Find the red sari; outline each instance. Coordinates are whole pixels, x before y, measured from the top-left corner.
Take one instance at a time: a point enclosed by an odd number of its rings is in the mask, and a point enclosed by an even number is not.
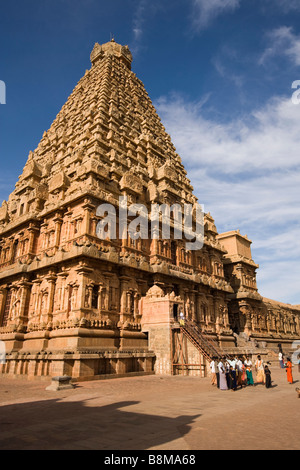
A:
[[[292,368],[292,364],[289,360],[286,365],[287,378],[288,382],[292,384],[293,382]]]

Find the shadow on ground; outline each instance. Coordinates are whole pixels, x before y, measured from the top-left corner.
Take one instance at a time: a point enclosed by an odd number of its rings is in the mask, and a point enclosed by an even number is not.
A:
[[[99,450],[103,449],[112,450],[143,450],[179,439],[189,432],[191,425],[200,415],[188,416],[184,415],[173,418],[136,412],[126,408],[132,407],[141,403],[137,401],[116,402],[106,406],[95,406],[87,400],[72,402],[65,402],[58,399],[47,400],[2,406],[0,418],[0,450],[25,450],[88,449]]]

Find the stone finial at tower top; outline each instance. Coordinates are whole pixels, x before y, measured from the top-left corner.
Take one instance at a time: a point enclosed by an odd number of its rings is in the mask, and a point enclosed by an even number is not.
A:
[[[119,58],[126,64],[129,69],[131,69],[132,55],[128,47],[129,46],[123,46],[117,43],[113,38],[111,41],[102,45],[96,43],[90,56],[92,64],[93,65],[105,56],[112,55]]]

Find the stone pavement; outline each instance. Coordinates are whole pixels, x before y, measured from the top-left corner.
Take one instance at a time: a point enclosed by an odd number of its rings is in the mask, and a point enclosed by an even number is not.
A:
[[[153,376],[124,378],[78,383],[73,390],[55,391],[45,391],[51,381],[28,381],[24,379],[0,378],[0,450],[8,450],[54,450],[58,449],[79,450],[227,450],[241,449],[248,450],[300,450],[300,401],[295,389],[300,386],[300,375],[294,367],[294,385],[287,384],[285,370],[281,370],[275,364],[271,366],[273,385],[269,390],[260,385],[235,391],[221,391],[210,385],[210,378]]]

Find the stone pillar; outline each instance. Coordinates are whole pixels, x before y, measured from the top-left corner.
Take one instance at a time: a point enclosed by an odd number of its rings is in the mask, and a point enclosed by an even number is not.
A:
[[[215,322],[215,329],[218,334],[221,328],[222,319],[220,319],[220,306],[221,308],[220,302],[220,298],[217,296],[215,296],[213,300],[213,307]]]
[[[158,253],[158,242],[159,232],[158,230],[154,230],[153,232],[153,236],[151,244],[150,253],[151,256],[156,256]]]
[[[107,287],[102,284],[101,285],[99,289],[100,307],[100,311],[103,312],[108,311],[109,307],[108,302],[108,291]]]
[[[130,309],[131,305],[131,291],[127,291],[126,294],[126,307],[127,313],[131,313]]]
[[[128,287],[128,282],[131,279],[126,276],[122,276],[121,278],[120,276],[120,294],[121,298],[120,303],[120,320],[122,321],[126,321],[129,312],[128,309],[128,295],[127,297],[128,291],[127,293]]]
[[[248,303],[246,301],[242,301],[240,302],[239,303],[239,310],[241,313],[245,318],[245,323],[244,332],[248,335],[250,335],[252,333],[253,329],[251,313],[249,307]]]
[[[86,285],[86,296],[85,298],[87,303],[85,304],[85,308],[92,308],[92,303],[93,287],[92,285],[88,285],[87,287]]]
[[[40,231],[39,227],[35,226],[34,224],[30,224],[29,229],[28,227],[29,237],[29,242],[28,253],[31,254],[35,254],[34,251],[34,249],[35,241],[38,236]]]
[[[49,288],[48,294],[47,311],[47,315],[45,319],[46,324],[47,324],[52,321],[53,317],[54,303],[54,299],[55,291],[57,276],[53,274],[48,274],[50,275],[45,278],[48,282]]]
[[[91,233],[90,227],[91,215],[93,212],[95,208],[90,199],[86,198],[88,199],[85,199],[84,204],[82,207],[84,211],[83,228],[83,234],[90,235]]]
[[[191,293],[191,312],[192,320],[195,322],[197,322],[197,313],[196,296],[197,292],[196,290],[192,290]]]
[[[60,246],[61,232],[63,221],[61,214],[57,213],[54,219],[53,218],[55,225],[55,238],[54,245],[57,249]]]
[[[61,279],[60,293],[59,304],[59,310],[62,311],[66,308],[65,301],[66,280],[67,276],[68,278],[68,273],[63,271],[63,272],[57,274],[57,276],[60,280]]]
[[[139,302],[140,296],[138,292],[135,292],[134,297],[134,317],[136,318],[139,314]]]
[[[206,322],[208,327],[209,325],[211,328],[213,321],[214,323],[214,318],[212,318],[212,312],[214,308],[213,300],[213,296],[210,294],[209,294],[206,296],[208,301],[207,306],[207,317]]]
[[[229,318],[228,305],[225,305],[223,311],[223,324],[224,322],[225,329],[229,329],[230,327]]]
[[[29,378],[36,376],[37,363],[36,360],[36,355],[30,355],[29,358],[29,360],[27,372]]]
[[[196,294],[195,298],[196,312],[196,318],[197,323],[201,323],[202,319],[201,301],[201,294],[197,293]]]
[[[2,325],[3,317],[5,305],[7,293],[7,288],[3,287],[0,287],[0,328]]]
[[[93,271],[93,269],[88,267],[85,263],[81,263],[76,270],[76,271],[78,275],[78,282],[76,285],[77,289],[78,287],[77,294],[77,307],[80,313],[80,319],[85,317],[85,313],[84,309],[86,308],[90,308],[91,307],[85,305],[86,295],[86,289],[88,288],[89,284],[90,281],[89,276]],[[89,305],[91,305],[91,298],[92,297],[88,298]]]
[[[18,320],[19,326],[26,326],[28,322],[28,315],[29,303],[30,291],[33,283],[29,283],[27,280],[23,279],[18,285],[21,290],[20,299],[20,306],[18,314]]]

